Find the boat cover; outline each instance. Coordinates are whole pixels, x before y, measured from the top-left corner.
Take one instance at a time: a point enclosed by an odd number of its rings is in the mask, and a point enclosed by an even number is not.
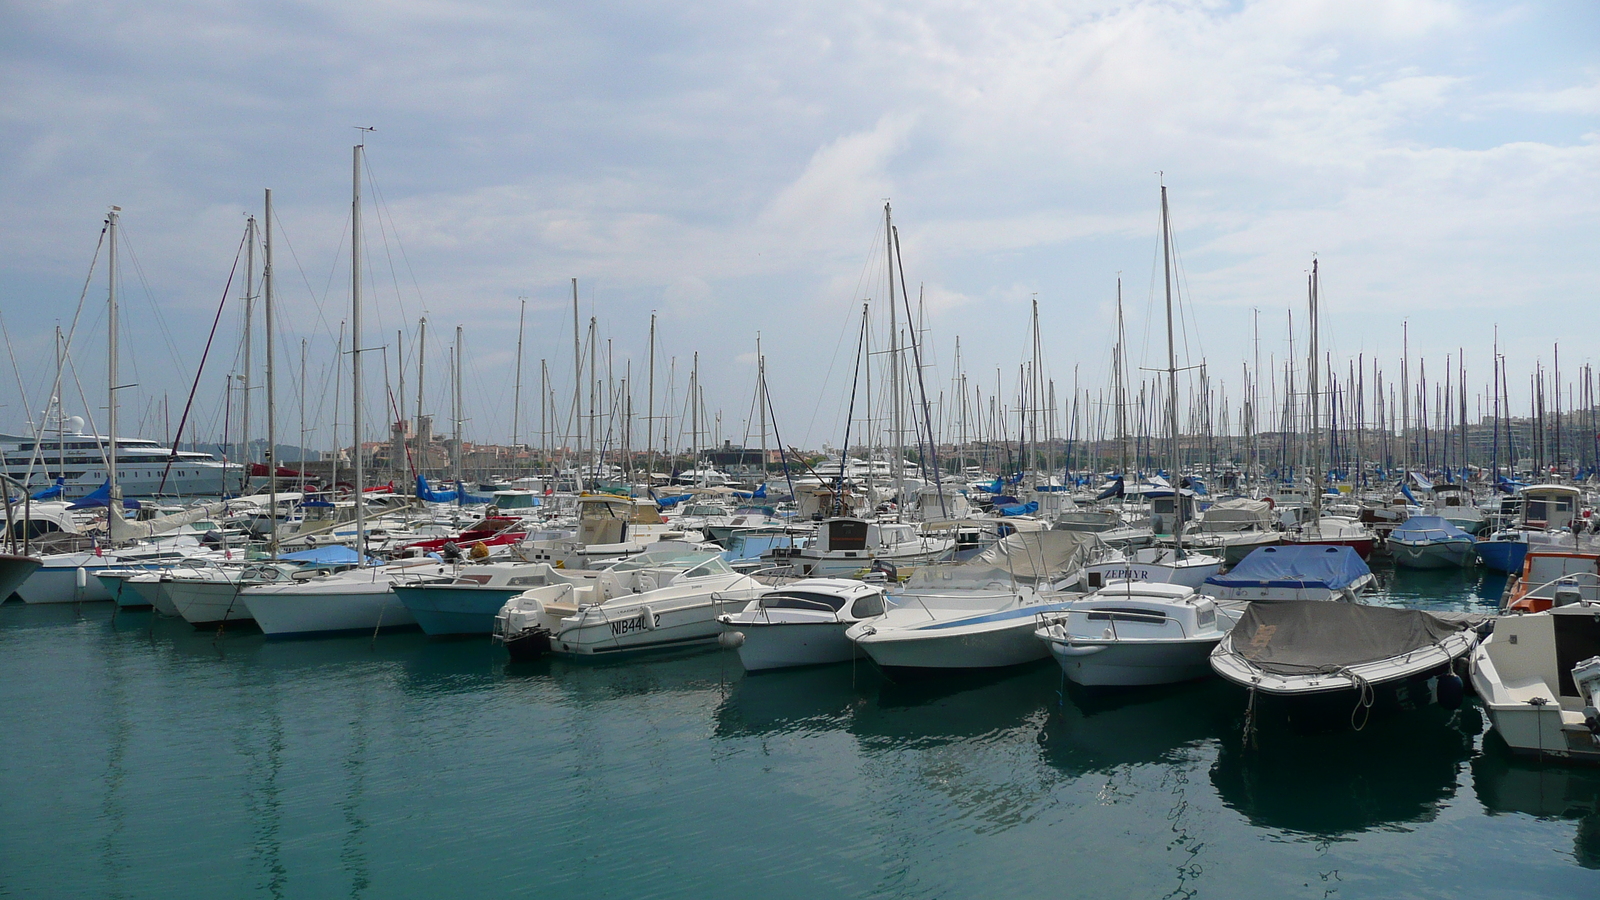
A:
[[[1354,549],[1347,546],[1307,545],[1283,545],[1257,548],[1225,574],[1209,577],[1206,583],[1228,588],[1261,587],[1303,588],[1323,586],[1335,591],[1341,590],[1370,574],[1370,570]]]
[[[330,544],[326,546],[278,555],[277,560],[320,566],[341,566],[354,565],[360,560],[355,550],[347,546]],[[382,560],[369,556],[366,565],[371,566],[382,565]]]
[[[1233,651],[1261,670],[1280,676],[1321,672],[1394,658],[1435,644],[1466,627],[1464,622],[1444,620],[1424,611],[1325,601],[1289,601],[1266,604],[1251,604],[1231,632]]]
[[[1017,580],[1030,582],[1058,577],[1082,566],[1088,554],[1088,548],[1098,540],[1093,533],[1050,530],[1019,532],[1007,536],[962,565],[975,568],[998,568]]]
[[[1472,536],[1442,517],[1425,515],[1410,517],[1390,533],[1390,539],[1410,543],[1430,543],[1473,540]]]

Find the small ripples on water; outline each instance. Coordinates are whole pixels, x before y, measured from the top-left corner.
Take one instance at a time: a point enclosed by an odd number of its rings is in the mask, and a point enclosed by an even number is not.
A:
[[[1374,723],[1361,735],[1264,734],[1255,750],[1241,742],[1243,696],[1219,681],[1112,694],[1066,687],[1051,663],[978,677],[892,681],[865,663],[745,676],[733,654],[714,653],[606,664],[556,661],[513,666],[487,641],[430,641],[417,633],[299,641],[198,633],[179,623],[91,607],[31,608],[0,606],[0,718],[7,736],[0,774],[0,895],[162,897],[265,896],[431,897],[489,893],[549,897],[972,897],[1055,895],[1154,897],[1425,896],[1595,896],[1600,890],[1600,772],[1527,765],[1498,750],[1475,710]],[[1477,573],[1383,573],[1379,602],[1447,609],[1491,610],[1500,589]]]

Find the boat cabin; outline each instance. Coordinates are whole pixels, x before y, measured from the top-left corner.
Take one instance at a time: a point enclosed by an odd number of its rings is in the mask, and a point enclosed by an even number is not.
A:
[[[579,542],[586,546],[620,544],[629,540],[634,526],[665,524],[655,503],[647,499],[642,500],[606,494],[592,494],[578,497],[579,524],[578,535]]]
[[[538,492],[532,490],[510,489],[506,490],[495,491],[492,496],[493,507],[501,511],[512,511],[539,508],[542,504],[542,495]]]
[[[1552,531],[1570,526],[1576,513],[1581,492],[1577,488],[1563,485],[1536,485],[1524,488],[1520,492],[1523,498],[1522,523],[1525,527]]]

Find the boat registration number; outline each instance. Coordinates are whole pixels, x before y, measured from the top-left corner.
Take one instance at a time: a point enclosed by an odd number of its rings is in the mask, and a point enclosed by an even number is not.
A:
[[[633,617],[609,623],[613,636],[621,636],[646,630],[658,626],[660,622],[660,614],[655,614],[652,622],[647,622],[646,613],[642,612]]]

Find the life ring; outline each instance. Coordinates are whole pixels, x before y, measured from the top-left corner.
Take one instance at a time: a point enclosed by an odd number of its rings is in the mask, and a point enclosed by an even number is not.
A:
[[[1275,509],[1275,501],[1271,496],[1263,497],[1263,501],[1268,505],[1269,509]]]

